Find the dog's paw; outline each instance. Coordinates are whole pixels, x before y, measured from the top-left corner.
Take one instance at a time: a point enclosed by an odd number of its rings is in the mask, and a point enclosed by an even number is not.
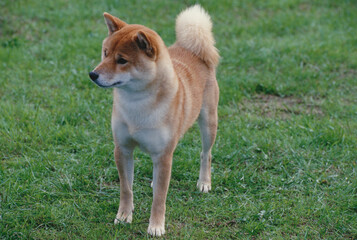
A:
[[[119,210],[114,221],[114,224],[125,223],[130,223],[132,222],[133,214],[133,210],[127,211]]]
[[[200,192],[208,193],[211,189],[211,183],[203,183],[205,182],[198,181],[197,186]]]
[[[154,226],[150,224],[148,228],[147,233],[153,236],[159,236],[157,237],[164,235],[162,234],[166,234],[165,233],[164,225],[160,226]]]
[[[153,188],[153,181],[151,181],[151,188]]]

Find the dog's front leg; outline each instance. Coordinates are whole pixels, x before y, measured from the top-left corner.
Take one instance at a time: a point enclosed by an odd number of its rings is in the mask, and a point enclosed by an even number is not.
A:
[[[162,236],[165,232],[165,219],[166,199],[170,180],[171,174],[172,159],[173,151],[169,151],[169,153],[165,153],[160,156],[152,156],[153,162],[153,200],[150,219],[148,230],[148,233],[154,236]]]
[[[133,157],[133,149],[122,149],[116,146],[114,150],[114,154],[115,160],[119,175],[120,183],[120,203],[119,207],[118,212],[114,221],[115,224],[122,222],[128,222],[128,223],[132,222],[132,213],[134,209],[133,200],[133,192],[132,188],[133,184],[134,166]]]

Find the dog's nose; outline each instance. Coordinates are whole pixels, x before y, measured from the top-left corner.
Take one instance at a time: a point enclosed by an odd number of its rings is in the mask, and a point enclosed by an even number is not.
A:
[[[92,71],[92,72],[89,73],[90,78],[94,81],[98,79],[99,75],[100,74],[96,74],[98,73]]]

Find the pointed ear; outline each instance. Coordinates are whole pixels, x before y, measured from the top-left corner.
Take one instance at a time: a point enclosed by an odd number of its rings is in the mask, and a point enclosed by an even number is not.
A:
[[[104,12],[103,16],[104,16],[108,29],[108,35],[110,35],[119,30],[127,24],[123,21],[113,16],[108,13]]]
[[[140,30],[137,34],[135,39],[136,43],[140,49],[144,51],[150,58],[155,58],[157,53],[156,48],[145,33],[141,31]]]

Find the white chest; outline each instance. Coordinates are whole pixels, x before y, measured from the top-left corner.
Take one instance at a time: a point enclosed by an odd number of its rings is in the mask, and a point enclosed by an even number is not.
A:
[[[130,142],[136,142],[142,150],[151,154],[161,153],[164,150],[171,138],[170,129],[165,123],[165,117],[168,110],[168,106],[162,103],[154,108],[149,99],[142,101],[130,101],[119,99],[117,103],[115,101],[112,119],[112,129],[117,141],[120,145],[125,146]]]

